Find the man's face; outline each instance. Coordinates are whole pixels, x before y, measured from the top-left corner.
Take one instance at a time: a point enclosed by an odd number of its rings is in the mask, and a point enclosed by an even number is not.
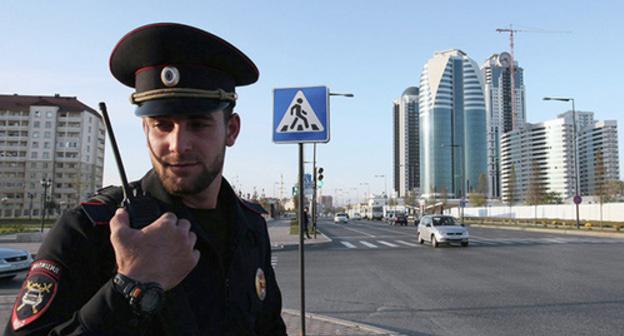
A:
[[[240,129],[240,119],[235,113],[226,121],[224,121],[223,111],[203,115],[183,117],[164,116],[143,118],[143,127],[146,134],[151,160],[155,171],[158,175],[166,191],[177,196],[195,195],[209,187],[217,177],[221,176],[224,161],[225,147],[233,145]]]

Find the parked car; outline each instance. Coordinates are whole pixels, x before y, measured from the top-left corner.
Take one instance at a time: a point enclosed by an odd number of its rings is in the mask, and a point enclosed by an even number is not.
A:
[[[31,254],[27,251],[23,250],[8,248],[0,248],[0,279],[10,279],[14,277],[19,273],[27,271],[30,267],[33,261]]]
[[[466,228],[462,225],[458,224],[454,217],[446,215],[426,215],[422,217],[417,230],[417,235],[419,243],[422,244],[427,240],[435,248],[442,244],[458,243],[465,247],[469,245],[469,234]]]
[[[349,219],[348,214],[344,213],[337,213],[334,218],[334,222],[337,223],[348,223]]]
[[[354,220],[358,220],[362,219],[362,215],[361,217],[360,213],[354,213],[352,217],[350,218]]]
[[[393,225],[407,226],[407,217],[405,214],[401,213],[395,213],[395,214],[391,220],[390,224]]]

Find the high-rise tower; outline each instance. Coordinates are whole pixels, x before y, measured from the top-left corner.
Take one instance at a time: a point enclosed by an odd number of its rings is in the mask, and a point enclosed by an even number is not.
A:
[[[485,84],[484,90],[486,110],[488,161],[488,189],[490,198],[500,198],[500,138],[502,134],[522,127],[526,123],[525,92],[523,77],[523,69],[514,61],[514,95],[511,91],[512,84],[511,77],[511,55],[506,52],[492,55],[484,64],[481,69]],[[513,104],[515,104],[515,121]]]
[[[454,49],[437,53],[425,64],[420,81],[419,105],[420,117],[420,154],[421,190],[424,196],[429,197],[444,194],[450,197],[464,197],[466,193],[476,189],[480,177],[487,175],[487,162],[486,121],[482,75],[477,64],[462,51]]]
[[[418,193],[420,184],[419,157],[419,124],[418,99],[419,91],[418,87],[410,87],[405,90],[401,96],[394,101],[394,189],[400,197],[405,197],[410,192]]]

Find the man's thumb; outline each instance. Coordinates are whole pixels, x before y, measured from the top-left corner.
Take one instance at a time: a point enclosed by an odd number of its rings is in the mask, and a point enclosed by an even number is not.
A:
[[[129,227],[129,216],[127,212],[124,208],[118,208],[113,216],[110,221],[110,226],[111,232],[116,231],[125,227]]]

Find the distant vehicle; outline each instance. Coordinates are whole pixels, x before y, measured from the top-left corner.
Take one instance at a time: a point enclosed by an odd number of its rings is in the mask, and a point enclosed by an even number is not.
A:
[[[0,248],[0,279],[8,280],[14,277],[19,273],[27,271],[30,267],[33,261],[32,257],[30,253],[24,250],[15,249],[9,248]]]
[[[334,218],[334,222],[337,223],[348,223],[349,219],[348,215],[345,213],[337,213]]]
[[[407,225],[411,225],[418,226],[420,220],[418,215],[416,214],[412,214],[414,215],[409,215],[407,218]]]
[[[417,231],[417,237],[420,244],[422,244],[426,241],[430,242],[433,247],[436,248],[441,244],[459,243],[464,247],[469,246],[469,234],[467,230],[464,226],[458,224],[452,216],[442,215],[426,215],[421,218]]]
[[[354,220],[358,220],[362,219],[362,215],[361,217],[360,213],[353,213],[353,216],[351,218]]]
[[[371,219],[374,220],[381,220],[383,217],[383,206],[373,206],[372,208],[371,215]]]
[[[391,225],[396,225],[407,226],[407,217],[404,213],[398,212],[396,212],[390,222]]]

